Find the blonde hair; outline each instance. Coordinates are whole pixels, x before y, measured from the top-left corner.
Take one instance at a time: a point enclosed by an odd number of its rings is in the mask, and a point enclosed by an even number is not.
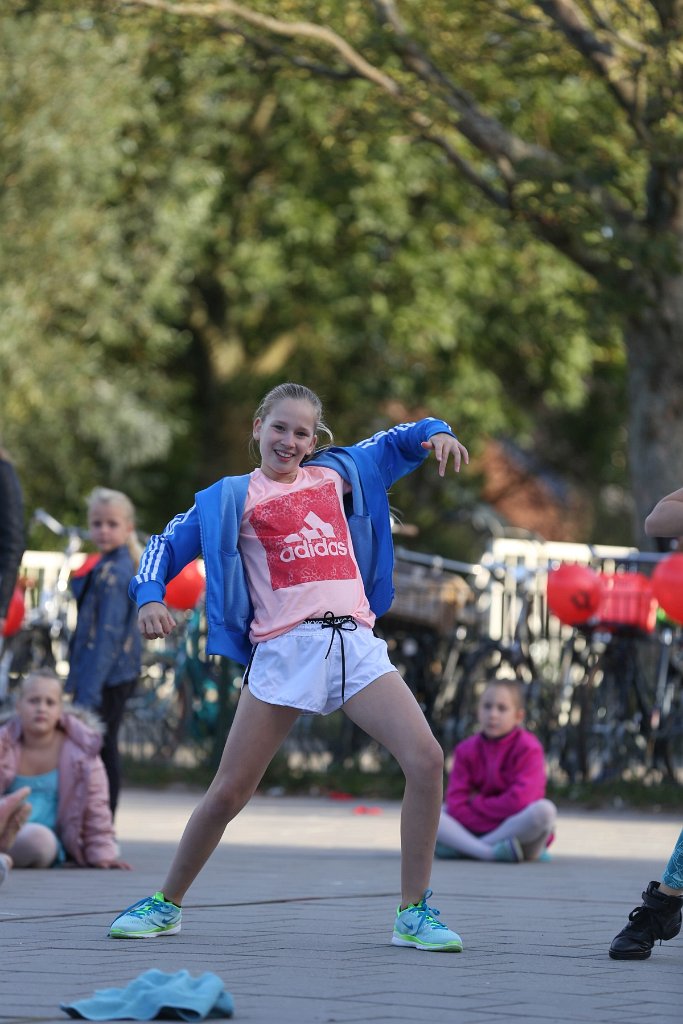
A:
[[[327,437],[327,444],[316,449],[316,451],[333,444],[334,438],[331,430],[324,421],[322,401],[315,392],[305,386],[292,382],[286,382],[273,387],[263,398],[253,416],[253,420],[259,419],[263,421],[278,403],[288,399],[309,402],[315,413],[315,420],[314,433],[318,435],[323,432]],[[258,447],[253,437],[250,441],[250,451],[254,457],[258,459]],[[304,462],[315,453],[304,458]]]
[[[89,516],[97,505],[117,505],[131,525],[131,530],[126,540],[126,546],[135,565],[139,563],[143,548],[135,530],[135,508],[129,497],[124,492],[100,486],[93,489],[89,495],[86,502]]]
[[[48,679],[58,684],[60,693],[60,697],[63,697],[63,681],[51,667],[42,667],[33,669],[21,680],[20,687],[20,696],[24,695],[30,683],[38,679]]]

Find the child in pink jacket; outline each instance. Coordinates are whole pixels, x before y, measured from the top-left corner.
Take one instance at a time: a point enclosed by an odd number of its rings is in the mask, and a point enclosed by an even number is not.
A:
[[[555,805],[545,798],[546,778],[544,752],[538,739],[522,727],[524,714],[522,685],[513,680],[496,680],[486,687],[479,702],[478,719],[481,731],[463,741],[456,747],[437,835],[436,855],[443,858],[462,857],[518,863],[524,860],[536,860],[543,853],[553,834],[557,813]]]
[[[119,859],[110,806],[107,776],[99,752],[102,742],[102,730],[92,726],[97,721],[88,713],[93,724],[88,724],[76,713],[63,710],[61,681],[49,670],[40,669],[30,674],[22,685],[15,713],[0,730],[0,795],[30,786],[31,814],[19,830],[8,853],[16,868],[46,868],[70,861],[81,867],[126,868],[130,866]]]

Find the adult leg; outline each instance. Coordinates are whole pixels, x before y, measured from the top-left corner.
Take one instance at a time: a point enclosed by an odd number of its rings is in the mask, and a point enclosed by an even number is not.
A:
[[[382,676],[349,699],[342,707],[346,715],[369,735],[388,749],[398,762],[405,776],[406,782],[401,815],[401,877],[402,907],[418,903],[429,885],[436,835],[443,795],[443,751],[433,735],[415,698],[399,674],[394,672]]]
[[[121,778],[120,756],[118,746],[118,735],[125,710],[126,702],[133,692],[136,684],[134,680],[121,684],[103,688],[101,707],[97,711],[105,726],[102,748],[100,754],[105,767],[109,783],[109,799],[112,816],[115,814],[119,797]]]
[[[21,827],[26,823],[31,811],[31,805],[25,802],[30,792],[30,787],[22,787],[17,790],[0,798],[0,851],[6,852],[14,843]]]
[[[682,830],[675,845],[662,877],[662,882],[659,888],[660,892],[672,896],[679,896],[683,895],[683,830]]]
[[[11,858],[7,853],[0,853],[0,886],[5,881],[13,865]]]
[[[298,717],[296,709],[268,704],[257,699],[244,686],[217,772],[206,793],[191,815],[161,890],[167,900],[180,905],[187,890],[219,843],[227,825],[239,812],[252,796],[270,762]]]
[[[628,924],[614,937],[609,950],[610,958],[619,960],[646,959],[650,956],[655,942],[673,938],[680,933],[683,917],[683,833],[682,829],[664,872],[662,883],[651,881],[642,895],[642,904],[630,913]]]
[[[482,841],[492,846],[505,839],[514,838],[518,839],[523,849],[525,860],[533,860],[538,858],[545,848],[548,839],[554,829],[557,816],[557,810],[554,804],[545,798],[532,803],[516,814],[509,817],[495,829],[481,837]]]

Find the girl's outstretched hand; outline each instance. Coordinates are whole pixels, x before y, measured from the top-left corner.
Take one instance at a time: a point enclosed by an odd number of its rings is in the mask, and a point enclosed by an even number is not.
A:
[[[469,461],[469,454],[466,448],[454,436],[442,432],[434,434],[429,440],[422,442],[422,447],[434,451],[439,467],[439,476],[444,477],[449,458],[453,457],[454,468],[455,472],[459,472],[463,461],[467,465]]]
[[[142,606],[138,613],[138,627],[141,634],[145,639],[155,639],[162,638],[170,634],[176,625],[175,620],[164,604],[160,602],[151,602]]]

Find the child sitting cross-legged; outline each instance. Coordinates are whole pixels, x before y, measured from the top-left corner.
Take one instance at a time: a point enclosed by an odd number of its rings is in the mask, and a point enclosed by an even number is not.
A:
[[[24,815],[7,851],[15,868],[48,868],[66,863],[72,866],[103,868],[130,868],[119,856],[109,802],[108,779],[99,753],[102,743],[102,727],[90,712],[64,708],[61,681],[49,669],[37,669],[22,682],[15,713],[0,729],[0,795],[21,791],[25,797],[30,786],[31,803],[30,816]]]
[[[456,746],[437,835],[436,856],[444,859],[462,857],[493,861],[519,862],[539,859],[552,839],[557,813],[555,805],[545,798],[546,778],[544,754],[540,741],[523,727],[524,711],[522,686],[518,681],[501,679],[486,686],[478,705],[479,732]]]

